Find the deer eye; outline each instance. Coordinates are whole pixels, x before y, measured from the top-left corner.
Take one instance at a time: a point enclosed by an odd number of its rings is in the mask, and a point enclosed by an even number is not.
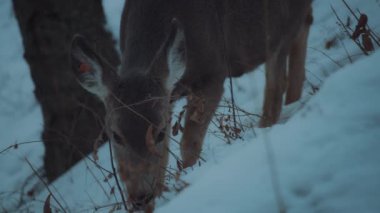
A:
[[[158,143],[164,140],[165,136],[165,132],[164,131],[166,130],[161,130],[163,131],[160,131],[156,138],[156,143]]]
[[[116,142],[118,144],[122,144],[122,139],[116,132],[112,132],[112,136],[115,143]]]

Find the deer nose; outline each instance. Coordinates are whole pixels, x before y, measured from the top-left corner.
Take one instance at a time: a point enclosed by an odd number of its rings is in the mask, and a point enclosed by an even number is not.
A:
[[[153,198],[153,194],[144,194],[146,195],[141,195],[136,197],[132,203],[133,207],[135,210],[139,210],[144,209],[145,206],[151,202]]]

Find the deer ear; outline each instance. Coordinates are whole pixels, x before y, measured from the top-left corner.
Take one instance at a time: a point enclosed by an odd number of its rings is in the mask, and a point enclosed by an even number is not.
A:
[[[74,73],[79,83],[83,88],[99,97],[102,101],[109,94],[110,88],[113,82],[117,80],[117,75],[113,68],[109,67],[107,62],[94,51],[83,36],[79,35],[75,35],[72,41],[70,54],[71,56],[71,66]]]
[[[177,19],[173,19],[171,24],[170,29],[164,41],[161,45],[159,49],[156,53],[149,67],[150,72],[149,72],[154,78],[159,79],[166,80],[169,74],[168,59],[167,57],[170,56],[170,52],[172,45],[177,46],[180,41],[177,35],[178,33],[182,33],[182,28],[180,28],[179,21],[178,23]],[[177,50],[177,47],[173,48]]]

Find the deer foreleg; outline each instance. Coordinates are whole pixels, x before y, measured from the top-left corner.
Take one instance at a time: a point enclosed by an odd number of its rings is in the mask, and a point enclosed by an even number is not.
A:
[[[223,81],[220,82],[217,82],[206,85],[200,89],[190,94],[187,98],[188,102],[187,109],[185,124],[183,135],[181,143],[181,153],[183,161],[183,168],[189,167],[195,164],[199,158],[202,148],[204,138],[210,122],[212,118],[220,100],[223,92]]]

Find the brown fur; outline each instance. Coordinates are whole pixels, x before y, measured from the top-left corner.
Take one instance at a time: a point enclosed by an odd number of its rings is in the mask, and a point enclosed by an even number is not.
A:
[[[134,0],[128,0],[123,13],[120,34],[121,38],[122,64],[119,75],[112,71],[100,57],[93,52],[81,37],[74,39],[72,50],[74,71],[78,69],[81,63],[87,63],[94,66],[90,73],[76,73],[82,86],[101,97],[106,105],[108,134],[113,139],[122,178],[126,184],[130,202],[135,204],[136,209],[151,210],[154,202],[145,198],[159,195],[164,188],[163,180],[167,163],[168,124],[171,108],[169,101],[173,102],[182,96],[187,96],[188,106],[181,146],[181,152],[185,168],[191,166],[198,160],[206,130],[223,93],[223,82],[230,75],[237,77],[266,62],[266,85],[262,119],[260,125],[264,127],[274,124],[280,115],[283,95],[287,91],[286,104],[298,100],[301,94],[304,77],[304,65],[306,50],[306,43],[311,17],[310,0]],[[168,63],[168,51],[179,31],[184,33],[184,39],[179,49],[185,63],[186,71],[171,92],[165,86],[169,74]],[[289,71],[287,83],[287,59],[289,55]],[[165,134],[160,143],[160,132]],[[93,77],[101,75],[101,81]]]

